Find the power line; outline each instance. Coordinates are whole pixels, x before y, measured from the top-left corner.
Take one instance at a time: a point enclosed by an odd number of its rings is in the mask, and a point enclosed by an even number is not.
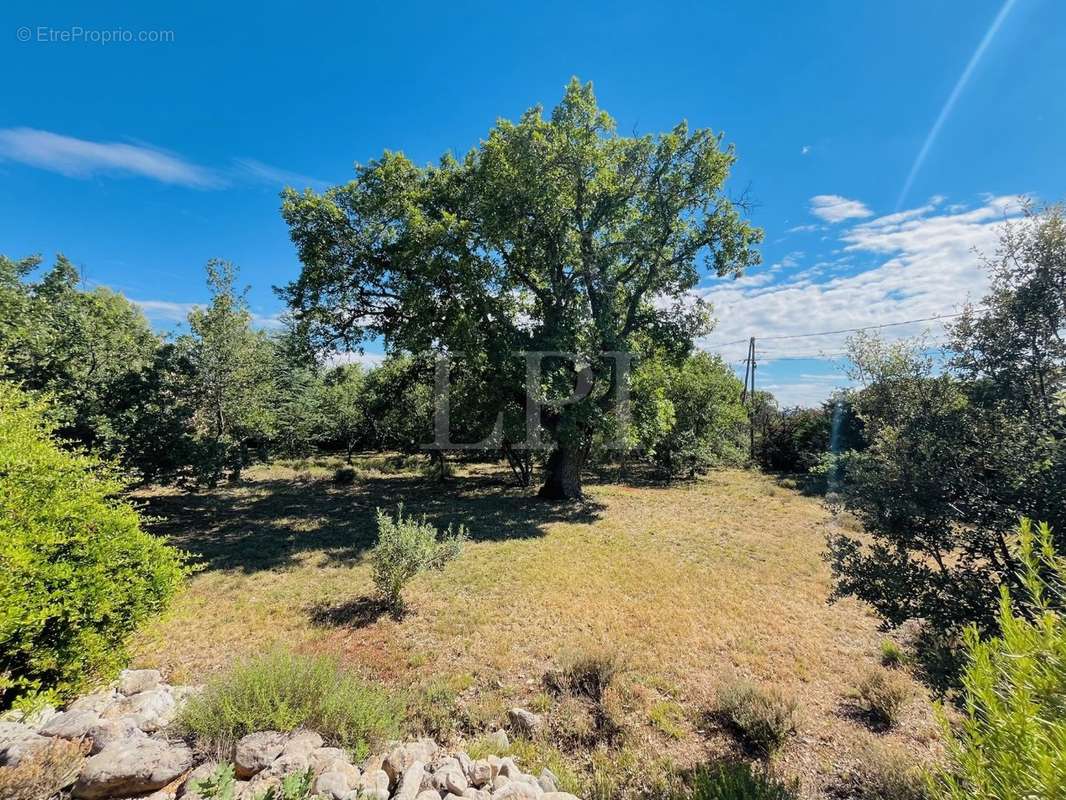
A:
[[[922,318],[869,325],[858,327],[825,331],[797,334],[764,336],[758,337],[760,341],[775,340],[775,341],[859,332],[932,321],[945,320],[962,316],[968,312],[959,312],[950,314],[943,314]],[[721,348],[736,344],[746,343],[750,340],[746,338],[723,343],[711,344],[707,346],[714,348]]]

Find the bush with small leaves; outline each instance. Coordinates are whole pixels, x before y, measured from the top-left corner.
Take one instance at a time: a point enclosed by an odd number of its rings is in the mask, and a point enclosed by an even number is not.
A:
[[[467,537],[465,528],[461,526],[455,532],[450,525],[443,536],[423,518],[404,517],[401,503],[394,518],[378,509],[377,513],[378,541],[369,554],[375,584],[384,602],[396,610],[403,607],[402,590],[417,574],[429,569],[441,569],[460,554]]]
[[[35,699],[59,700],[76,692],[90,678],[116,673],[125,661],[125,644],[140,625],[164,608],[188,572],[184,555],[143,530],[136,507],[118,498],[126,485],[111,465],[89,455],[68,450],[58,441],[48,406],[12,384],[0,381],[0,709]]]
[[[899,672],[876,668],[866,673],[860,681],[856,691],[857,700],[862,710],[868,714],[875,723],[890,727],[898,723],[905,705],[913,693],[912,687],[905,676]]]
[[[744,762],[700,768],[684,786],[670,795],[670,800],[794,800],[798,795],[798,787],[795,782],[785,783],[775,778],[766,771]]]
[[[1024,520],[1014,557],[1024,566],[1019,577],[1024,597],[1014,598],[1005,587],[1001,591],[998,637],[982,641],[975,626],[968,629],[965,640],[967,663],[962,679],[966,714],[958,726],[942,720],[951,767],[935,779],[934,796],[940,800],[1025,800],[1029,798],[1061,798],[1066,784],[1066,620],[1066,560],[1058,549],[1046,524],[1034,532],[1030,523]]]
[[[745,681],[734,681],[724,686],[718,693],[719,710],[726,720],[751,746],[764,753],[772,753],[782,746],[790,735],[796,731],[796,702],[775,687],[766,689]]]
[[[323,656],[303,656],[280,650],[241,662],[208,683],[203,693],[190,699],[178,719],[179,730],[195,735],[202,750],[228,753],[235,742],[248,733],[264,730],[291,731],[304,726],[316,731],[331,743],[364,755],[372,748],[398,733],[402,709],[400,703],[382,688],[342,669],[336,660]]]

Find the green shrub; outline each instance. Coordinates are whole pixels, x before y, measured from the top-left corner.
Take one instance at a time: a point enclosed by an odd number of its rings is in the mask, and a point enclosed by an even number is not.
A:
[[[47,418],[45,405],[11,384],[0,382],[0,709],[37,694],[59,699],[77,691],[90,676],[107,676],[124,664],[126,640],[142,622],[163,608],[187,572],[182,554],[142,530],[140,518],[131,504],[115,499],[125,486],[112,468],[95,458],[63,449],[53,436],[54,426]]]
[[[423,518],[419,520],[404,516],[402,503],[398,508],[395,519],[377,509],[378,541],[370,553],[374,582],[382,598],[389,606],[398,609],[403,607],[402,592],[404,586],[420,572],[430,569],[440,569],[460,554],[466,538],[466,530],[461,525],[457,532],[450,527],[443,537],[439,536],[437,530]]]
[[[718,693],[719,710],[729,724],[754,748],[768,754],[777,750],[796,729],[796,703],[794,699],[787,697],[775,687],[766,689],[744,681],[738,681],[727,684]]]
[[[798,787],[792,783],[784,783],[774,778],[762,769],[754,768],[748,763],[742,762],[702,768],[696,771],[686,786],[671,795],[671,800],[791,800],[798,796]]]
[[[1019,580],[1026,595],[1021,609],[1005,587],[1001,589],[998,637],[982,642],[975,627],[968,629],[965,640],[968,662],[962,680],[965,697],[965,718],[957,729],[943,721],[952,768],[936,778],[933,794],[942,800],[1006,800],[1061,797],[1066,781],[1066,623],[1060,610],[1066,606],[1066,559],[1056,552],[1048,525],[1041,525],[1035,535],[1028,520],[1024,520],[1015,554],[1023,568]]]
[[[248,733],[263,730],[291,731],[301,727],[313,729],[335,745],[347,748],[360,755],[398,732],[402,706],[384,690],[341,669],[337,661],[326,656],[303,656],[283,651],[277,651],[241,662],[208,684],[203,694],[190,699],[178,720],[179,727],[197,736],[203,747],[227,754],[234,743]]]
[[[899,722],[904,707],[913,693],[911,685],[901,673],[878,668],[868,671],[860,681],[855,694],[860,706],[876,723],[891,727]]]
[[[268,787],[264,792],[249,796],[249,800],[310,800],[318,796],[313,793],[313,771],[306,771],[290,773],[282,777],[280,785]],[[234,775],[233,764],[225,763],[220,765],[208,778],[192,782],[189,789],[204,800],[236,800],[238,787]]]
[[[906,655],[901,647],[896,642],[887,639],[882,642],[880,650],[881,654],[881,665],[887,668],[894,668],[903,666],[906,662]]]

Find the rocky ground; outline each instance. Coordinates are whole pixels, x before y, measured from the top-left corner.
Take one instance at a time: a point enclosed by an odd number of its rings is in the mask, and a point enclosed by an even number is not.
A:
[[[29,717],[0,720],[0,769],[15,767],[57,739],[84,742],[85,755],[67,774],[61,795],[86,800],[135,797],[150,800],[201,800],[196,783],[213,775],[219,767],[218,761],[205,759],[180,738],[167,732],[185,698],[196,692],[196,688],[165,684],[156,670],[126,670],[108,690],[79,698],[64,710],[45,709]],[[578,800],[573,795],[557,790],[555,777],[546,769],[537,776],[523,773],[512,758],[489,757],[475,760],[462,751],[448,752],[429,739],[394,744],[356,765],[344,750],[326,746],[321,736],[307,729],[289,733],[261,730],[238,741],[231,758],[235,780],[234,800],[260,798],[292,773],[311,774],[314,794],[326,800],[458,800],[465,797],[474,800]],[[520,709],[512,710],[512,723],[535,727],[539,718]],[[508,744],[505,732],[494,733],[504,751]]]

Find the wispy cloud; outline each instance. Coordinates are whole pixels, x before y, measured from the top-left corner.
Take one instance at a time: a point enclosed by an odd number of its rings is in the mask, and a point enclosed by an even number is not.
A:
[[[280,168],[252,159],[235,159],[236,170],[240,176],[262,183],[278,187],[291,186],[295,188],[309,187],[321,190],[328,186],[328,182],[305,175]]]
[[[130,302],[138,306],[149,320],[154,323],[166,323],[170,324],[184,322],[189,314],[199,304],[156,300],[141,300],[130,298]]]
[[[818,195],[810,198],[810,212],[815,216],[829,223],[836,223],[855,218],[865,218],[874,215],[862,202],[837,195]]]
[[[919,171],[924,163],[944,124],[951,114],[958,100],[970,79],[976,67],[1003,23],[1015,5],[1016,0],[1006,0],[968,62],[928,134],[909,172],[897,201],[896,211],[902,206]]]
[[[213,171],[189,162],[175,155],[147,145],[116,142],[96,142],[31,128],[0,129],[0,159],[14,161],[76,178],[87,178],[97,174],[124,174],[150,178],[165,183],[203,189],[220,187],[225,182]]]
[[[812,148],[810,145],[804,145],[801,149],[801,155],[807,156],[811,152]]]

